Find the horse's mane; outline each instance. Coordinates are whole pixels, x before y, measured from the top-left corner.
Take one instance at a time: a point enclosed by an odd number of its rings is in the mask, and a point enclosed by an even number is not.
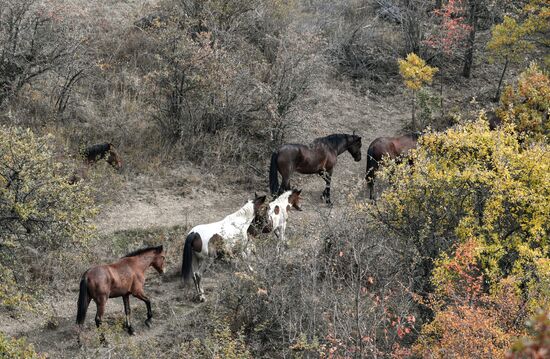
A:
[[[359,136],[355,135],[344,134],[340,133],[341,134],[332,134],[324,137],[316,138],[313,142],[313,144],[322,143],[328,143],[329,145],[333,145],[335,146],[339,144],[342,140],[342,139],[350,137],[354,139],[356,138],[360,138]]]
[[[143,248],[139,249],[125,255],[123,258],[136,256],[144,253],[151,250],[155,250],[158,254],[159,253],[163,250],[163,245],[159,245],[161,246],[155,246]]]
[[[421,132],[417,131],[413,132],[411,132],[404,135],[404,136],[414,139],[414,140],[418,140],[419,138],[422,134]]]

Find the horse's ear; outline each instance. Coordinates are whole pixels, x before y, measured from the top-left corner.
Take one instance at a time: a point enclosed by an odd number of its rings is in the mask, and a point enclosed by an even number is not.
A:
[[[157,247],[156,250],[157,253],[161,253],[163,250],[163,245],[161,245]]]
[[[352,133],[353,136],[357,135],[356,134],[356,130],[354,129]]]

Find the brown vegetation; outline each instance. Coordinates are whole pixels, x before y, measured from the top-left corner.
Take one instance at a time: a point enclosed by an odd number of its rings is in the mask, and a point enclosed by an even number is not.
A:
[[[75,2],[63,0],[0,0],[0,352],[0,357],[90,357],[338,358],[343,357],[546,357],[548,348],[548,313],[550,298],[548,275],[548,152],[548,1],[406,0],[184,0]],[[193,303],[193,290],[178,281],[185,233],[196,224],[215,221],[236,210],[251,192],[267,192],[269,154],[283,142],[307,143],[317,137],[357,130],[363,141],[363,160],[370,141],[379,136],[393,136],[410,131],[410,103],[399,73],[398,60],[408,57],[425,69],[438,67],[436,78],[414,93],[415,126],[426,132],[410,166],[391,164],[380,170],[379,202],[368,202],[364,179],[365,166],[344,153],[333,176],[335,205],[330,209],[320,202],[321,178],[295,176],[293,185],[303,188],[303,211],[289,217],[287,232],[290,247],[281,252],[273,234],[259,235],[250,264],[238,259],[213,263],[204,285],[209,302]],[[155,312],[151,330],[136,322],[136,337],[125,334],[121,300],[109,300],[103,326],[97,331],[91,320],[84,327],[79,348],[74,323],[80,273],[94,264],[110,262],[140,247],[162,245],[167,249],[167,276],[150,276],[145,284]],[[70,176],[82,167],[81,150],[96,143],[112,143],[125,164],[118,172],[102,160],[87,169],[87,178],[71,186]],[[502,126],[490,130],[479,110],[497,115]],[[145,308],[135,305],[134,317],[145,317]],[[503,89],[499,104],[493,104],[495,89]],[[504,64],[493,64],[488,54]]]

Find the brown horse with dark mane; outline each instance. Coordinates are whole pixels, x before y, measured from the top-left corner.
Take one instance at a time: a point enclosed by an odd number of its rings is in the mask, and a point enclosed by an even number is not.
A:
[[[420,133],[417,132],[397,137],[379,137],[370,143],[367,154],[366,177],[365,176],[369,189],[369,198],[373,200],[374,182],[375,172],[377,171],[380,163],[384,156],[388,156],[391,160],[401,161],[402,157],[407,155],[408,151],[416,147]]]
[[[128,254],[114,263],[92,267],[85,272],[81,279],[76,323],[80,325],[84,323],[88,306],[92,299],[96,303],[97,309],[95,320],[96,326],[100,326],[108,298],[123,297],[124,308],[126,317],[126,326],[130,335],[134,334],[130,319],[130,312],[129,298],[130,294],[146,303],[147,311],[147,317],[145,324],[150,328],[152,316],[151,302],[144,292],[145,271],[151,266],[162,274],[165,270],[165,252],[162,245],[140,249]]]
[[[334,167],[337,162],[337,156],[346,151],[350,153],[356,162],[361,160],[361,137],[354,134],[333,134],[328,136],[315,139],[312,144],[308,146],[300,144],[286,144],[281,146],[277,151],[273,153],[271,158],[269,182],[270,182],[270,190],[272,195],[278,195],[285,191],[290,190],[290,175],[295,171],[304,174],[318,174],[326,181],[326,186],[321,197],[329,204],[331,203],[330,196],[330,191],[331,179]],[[279,188],[278,175],[279,172],[282,177],[282,183]]]
[[[73,184],[87,177],[88,171],[91,166],[100,160],[105,159],[107,163],[117,170],[121,169],[123,164],[121,157],[116,150],[114,145],[111,143],[104,143],[100,144],[92,145],[85,148],[80,152],[84,162],[82,166],[76,170],[68,180],[69,184]]]

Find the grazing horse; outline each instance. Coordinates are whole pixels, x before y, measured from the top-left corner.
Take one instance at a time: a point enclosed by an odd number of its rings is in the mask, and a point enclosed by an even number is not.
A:
[[[281,244],[286,245],[285,233],[286,229],[286,225],[289,215],[289,211],[294,207],[296,210],[303,211],[299,205],[301,190],[290,190],[285,192],[269,204],[268,215],[269,221],[272,225],[273,232],[280,241]]]
[[[87,174],[90,167],[101,159],[105,159],[114,169],[119,170],[122,168],[122,160],[112,143],[103,143],[101,144],[91,145],[82,150],[81,155],[84,161],[83,166],[76,170],[69,179],[69,184],[73,184],[87,177]]]
[[[147,317],[145,324],[150,328],[152,316],[151,302],[144,292],[145,271],[151,266],[162,274],[165,270],[165,252],[162,245],[137,250],[111,264],[95,266],[87,270],[82,276],[80,283],[80,288],[76,323],[80,325],[84,323],[87,309],[91,300],[96,303],[97,309],[95,320],[96,326],[100,327],[107,299],[122,296],[126,318],[126,326],[129,334],[133,335],[134,331],[131,325],[129,298],[130,294],[146,303],[147,311]]]
[[[416,147],[420,133],[417,132],[397,137],[380,137],[375,139],[369,146],[367,154],[366,177],[365,176],[369,189],[369,198],[373,200],[374,182],[375,172],[378,170],[379,164],[382,160],[384,156],[389,156],[390,159],[395,159],[396,161],[400,161],[402,157],[407,155],[408,151]]]
[[[241,246],[242,254],[244,258],[248,257],[253,248],[253,244],[248,241],[247,231],[251,223],[254,218],[265,204],[266,196],[255,196],[255,200],[250,200],[241,208],[237,211],[227,216],[220,221],[208,224],[201,224],[191,229],[187,236],[184,244],[181,273],[183,280],[187,282],[192,272],[196,291],[201,302],[205,301],[204,291],[201,285],[201,279],[204,268],[205,259],[225,254],[231,256],[234,249],[237,245]]]
[[[270,190],[272,195],[279,194],[283,191],[290,190],[290,175],[295,171],[304,174],[318,174],[326,181],[326,187],[322,194],[321,198],[325,200],[327,204],[331,204],[330,195],[330,186],[333,169],[337,162],[337,156],[346,151],[350,152],[355,161],[361,161],[361,137],[354,134],[350,135],[346,134],[333,134],[326,137],[318,138],[314,140],[312,144],[308,146],[300,144],[286,144],[281,146],[277,151],[273,153],[271,159],[269,180],[270,184]],[[279,189],[278,176],[278,172],[281,173],[282,179],[281,187]]]
[[[276,236],[283,244],[285,241],[286,224],[289,216],[289,211],[293,208],[299,211],[303,211],[299,205],[301,190],[294,189],[290,191],[286,191],[268,205],[265,211],[258,213],[248,230],[248,235],[256,236],[260,233],[269,233],[273,232]]]

